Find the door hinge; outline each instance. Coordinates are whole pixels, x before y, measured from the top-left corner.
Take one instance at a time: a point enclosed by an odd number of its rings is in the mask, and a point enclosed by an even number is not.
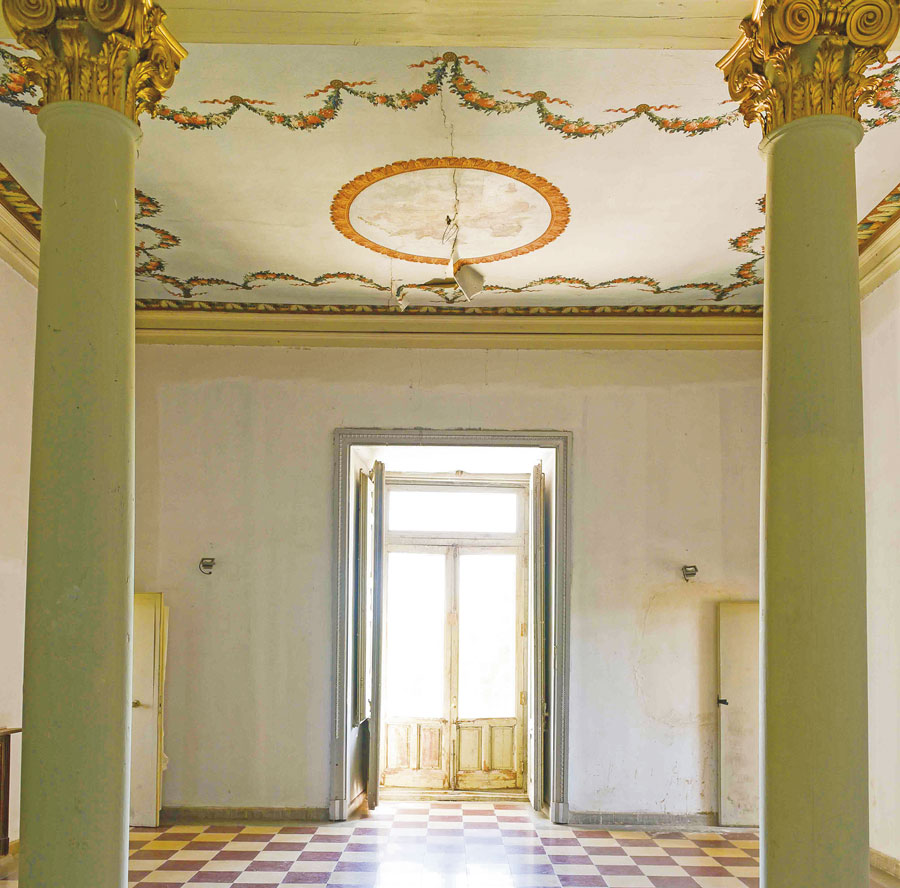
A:
[[[520,705],[523,706],[526,704],[526,692],[523,690],[524,691],[520,691]]]
[[[525,622],[521,623],[520,634],[524,638],[527,634],[527,625]]]

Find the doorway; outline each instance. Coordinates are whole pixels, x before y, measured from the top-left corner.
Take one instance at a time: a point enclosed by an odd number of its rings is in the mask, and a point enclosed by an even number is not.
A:
[[[523,793],[555,822],[567,822],[566,785],[568,694],[568,498],[571,439],[570,433],[338,429],[335,433],[335,690],[331,818],[344,820],[360,805],[377,806],[381,790],[391,793]]]
[[[523,790],[527,758],[525,739],[528,623],[526,617],[527,517],[530,477],[435,477],[427,483],[415,475],[389,474],[386,479],[385,572],[379,782],[382,787],[484,791]]]

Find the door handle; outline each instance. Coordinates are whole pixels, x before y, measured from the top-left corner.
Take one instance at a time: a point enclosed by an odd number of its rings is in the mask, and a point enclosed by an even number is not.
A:
[[[729,705],[729,701],[726,699],[720,697],[718,698],[717,699],[717,704],[720,705]]]
[[[143,706],[145,704],[142,704],[140,700],[133,700],[131,705],[133,709],[139,708]]]

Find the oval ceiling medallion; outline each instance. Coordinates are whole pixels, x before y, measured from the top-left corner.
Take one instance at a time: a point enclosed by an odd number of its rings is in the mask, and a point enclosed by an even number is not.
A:
[[[332,200],[331,219],[338,231],[353,242],[383,255],[412,262],[446,265],[450,257],[449,219],[455,219],[458,226],[457,245],[460,265],[493,262],[530,253],[555,240],[567,226],[570,214],[567,200],[556,186],[530,171],[500,162],[476,158],[438,157],[396,162],[359,175],[341,188]]]

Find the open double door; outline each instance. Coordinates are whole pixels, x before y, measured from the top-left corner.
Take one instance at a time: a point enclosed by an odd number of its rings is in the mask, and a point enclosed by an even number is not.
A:
[[[476,790],[522,788],[526,757],[524,747],[525,560],[523,547],[457,545],[388,546],[385,573],[386,620],[384,630],[382,722],[380,741],[380,772],[382,786]]]
[[[376,462],[371,473],[360,472],[357,577],[357,613],[361,616],[359,645],[370,667],[358,690],[366,699],[368,731],[368,805],[376,806],[380,787],[405,787],[426,790],[526,790],[536,809],[543,805],[545,564],[544,477],[539,465],[530,479],[405,480],[393,478],[386,484],[383,464]],[[479,502],[490,509],[489,494],[515,499],[513,524],[472,531],[478,517],[460,527],[432,518],[424,531],[404,524],[389,511],[404,495],[429,494],[436,506],[442,502],[437,494],[470,496],[471,514],[483,517]]]

